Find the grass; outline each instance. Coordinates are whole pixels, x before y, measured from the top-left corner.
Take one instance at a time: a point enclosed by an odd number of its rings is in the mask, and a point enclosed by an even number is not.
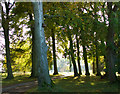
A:
[[[28,78],[30,77],[30,73],[25,73],[25,74],[21,72],[15,72],[14,74],[13,72],[14,78],[12,79],[4,79],[7,77],[7,73],[3,73],[1,74],[2,76],[2,87],[5,87],[17,84],[27,82],[33,81],[38,79],[36,78]],[[60,76],[62,74],[57,74],[59,75],[49,75],[52,77],[56,76]]]
[[[29,90],[27,91],[30,92],[100,92],[98,93],[107,92],[118,92],[118,87],[120,84],[120,83],[116,82],[111,84],[112,83],[108,83],[110,82],[102,79],[99,79],[101,78],[96,76],[86,77],[85,76],[79,77],[74,77],[68,76],[70,77],[61,78],[63,79],[56,79],[54,82],[55,84],[53,88],[52,89],[48,88],[43,88],[38,90],[38,88],[36,87]]]
[[[99,79],[101,78],[97,76],[86,76],[76,77],[70,76],[68,77],[62,78],[54,80],[53,82],[55,83],[54,87],[50,88],[43,88],[38,90],[38,87],[34,87],[34,88],[28,90],[27,92],[39,92],[37,93],[42,92],[118,92],[118,86],[120,86],[120,83],[119,82],[111,83],[113,84],[109,83],[109,81],[103,79]],[[9,80],[5,80],[6,74],[2,74],[2,86],[4,87],[9,86],[20,83],[29,82],[34,80],[38,80],[34,78],[29,78],[30,76],[30,72],[29,74],[25,73],[27,74],[18,73],[14,73],[14,79]],[[57,75],[51,75],[51,77],[56,76],[60,76],[61,74]]]
[[[5,74],[7,73],[3,73],[2,76],[2,87],[4,87],[17,84],[27,82],[33,81],[34,80],[38,80],[35,78],[30,78],[29,79],[30,75],[29,73],[24,74],[20,73],[14,73],[14,78],[12,79],[5,79],[7,75]]]

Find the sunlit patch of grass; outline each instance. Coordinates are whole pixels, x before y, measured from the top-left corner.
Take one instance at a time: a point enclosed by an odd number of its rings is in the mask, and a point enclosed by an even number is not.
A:
[[[70,77],[60,78],[62,79],[57,79],[53,81],[55,84],[53,88],[49,90],[44,88],[40,90],[37,90],[38,93],[39,92],[118,92],[118,84],[117,82],[112,84],[110,83],[108,82],[110,81],[105,80],[101,80],[100,77],[96,76],[89,76],[91,77],[86,76],[86,77],[84,76],[80,77],[76,77],[76,79],[73,78],[75,77],[72,77],[68,76]],[[33,89],[30,89],[29,92],[36,92],[36,91],[34,87]],[[36,88],[37,89],[37,86]]]

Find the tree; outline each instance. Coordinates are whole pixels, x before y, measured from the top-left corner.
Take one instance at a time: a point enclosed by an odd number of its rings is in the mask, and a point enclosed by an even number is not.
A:
[[[83,54],[85,65],[86,75],[90,75],[88,65],[87,55],[86,44],[85,46],[86,42],[85,35],[85,31],[83,30],[83,26],[81,29],[81,38],[83,50]]]
[[[96,62],[97,74],[95,75],[100,76],[101,75],[99,69],[99,59],[98,46],[98,32],[97,34],[98,30],[97,32],[98,28],[98,19],[97,15],[98,17],[97,12],[97,8],[98,8],[96,3],[94,3],[94,9],[93,10],[95,15],[94,16],[95,19],[93,29],[95,33],[95,46],[96,50],[95,48],[96,56]]]
[[[35,50],[35,54],[34,54],[36,58],[35,57],[36,61],[37,65],[38,63],[38,86],[41,87],[47,86],[50,87],[51,85],[51,79],[49,75],[48,65],[47,56],[47,50],[48,48],[45,42],[44,28],[42,26],[43,22],[44,24],[43,19],[43,11],[42,2],[33,2],[32,1],[33,5],[35,20],[35,31],[34,35],[35,33],[34,37],[35,41],[34,39],[36,49]]]
[[[74,71],[74,77],[78,76],[77,68],[75,60],[73,47],[73,43],[71,35],[71,30],[68,35],[67,33],[70,43],[70,53],[73,65]]]
[[[34,39],[35,41],[34,36],[34,32],[35,34],[33,23],[34,19],[33,21],[32,13],[29,13],[30,21],[30,27],[32,34],[32,64],[31,77],[37,77],[38,75],[37,68],[37,64],[35,60],[37,60],[34,58],[36,58],[34,54],[35,54],[34,50],[35,52],[35,48]]]
[[[114,28],[115,30],[113,21],[114,15],[113,13],[117,10],[115,9],[116,7],[116,4],[113,9],[112,6],[113,8],[113,3],[111,2],[107,2],[108,15],[107,13],[108,17],[109,24],[108,29],[108,30],[106,38],[106,46],[107,46],[106,50],[106,54],[107,62],[106,61],[108,70],[107,73],[108,71],[108,77],[111,82],[116,81],[115,68],[115,59],[114,52],[115,48],[114,50],[115,46],[114,48]]]
[[[6,62],[7,66],[7,70],[8,76],[7,74],[7,79],[12,79],[13,77],[11,65],[11,60],[10,53],[10,49],[9,45],[10,47],[9,36],[9,29],[10,15],[10,11],[12,8],[15,2],[12,4],[9,2],[5,2],[5,7],[6,11],[4,13],[3,8],[2,6],[2,25],[4,32],[5,43],[6,53],[6,58],[7,64]]]
[[[81,72],[80,60],[80,56],[79,53],[80,55],[79,46],[79,42],[77,34],[76,35],[77,47],[77,61],[78,63],[79,75],[83,74]]]
[[[57,66],[56,57],[55,44],[55,35],[53,29],[52,30],[52,40],[53,46],[52,44],[53,48],[53,54],[54,66],[54,71],[53,75],[59,74],[58,73]]]

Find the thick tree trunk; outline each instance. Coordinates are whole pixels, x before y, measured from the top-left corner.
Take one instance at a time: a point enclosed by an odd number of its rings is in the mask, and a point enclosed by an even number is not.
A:
[[[4,32],[5,42],[6,54],[7,66],[7,70],[8,76],[7,74],[7,79],[12,79],[13,77],[12,71],[11,64],[10,52],[9,41],[9,31],[8,30],[10,29],[5,30],[4,28]]]
[[[86,48],[83,44],[83,54],[85,65],[86,75],[90,75],[88,66],[87,57],[87,53]]]
[[[80,60],[80,56],[79,53],[80,55],[79,46],[79,42],[77,34],[76,35],[77,47],[77,59],[78,63],[79,75],[83,74],[81,72]]]
[[[9,42],[9,12],[8,5],[5,1],[6,11],[6,18],[4,17],[3,8],[2,9],[2,26],[4,30],[5,46],[6,50],[6,54],[7,66],[7,70],[8,76],[7,74],[7,79],[12,79],[13,77],[11,65],[10,51]]]
[[[114,44],[114,29],[113,31],[114,27],[113,29],[114,24],[113,26],[114,22],[113,24],[112,19],[115,18],[111,15],[113,15],[112,10],[112,2],[108,2],[107,4],[108,4],[107,8],[108,6],[108,18],[109,22],[108,31],[106,39],[106,47],[107,45],[106,51],[107,51],[106,55],[108,70],[108,77],[111,82],[116,81],[115,66],[115,61],[114,58],[115,60],[114,51],[114,46],[113,48]]]
[[[72,60],[74,71],[74,77],[78,76],[77,68],[76,63],[74,57],[73,44],[72,38],[71,37],[71,33],[69,33],[68,36],[69,36],[70,46],[70,52]]]
[[[45,86],[50,87],[51,87],[51,81],[52,83],[51,79],[49,75],[48,63],[47,58],[47,50],[48,48],[45,42],[45,39],[44,28],[42,27],[43,21],[44,23],[43,18],[43,11],[42,2],[33,2],[34,13],[35,17],[35,28],[34,39],[35,39],[34,41],[36,49],[35,50],[35,54],[32,55],[35,55],[36,59],[35,57],[36,60],[35,60],[38,65],[38,85],[41,89],[41,87],[47,87]]]
[[[30,20],[31,24],[31,29],[30,27],[32,34],[32,65],[31,76],[29,77],[37,77],[38,73],[37,72],[37,64],[35,60],[36,60],[35,57],[34,53],[36,52],[34,52],[35,48],[34,39],[35,41],[34,36],[35,31],[34,30],[33,19],[32,14],[29,13]]]
[[[54,66],[54,71],[53,75],[54,75],[58,74],[57,65],[56,58],[55,45],[55,35],[53,29],[52,31],[52,40],[53,46],[52,44],[53,48],[53,54]]]

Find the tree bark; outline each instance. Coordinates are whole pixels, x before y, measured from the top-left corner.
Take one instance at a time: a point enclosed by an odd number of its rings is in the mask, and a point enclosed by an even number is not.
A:
[[[95,47],[96,45],[96,66],[97,72],[96,76],[100,76],[101,75],[99,69],[99,59],[98,52],[97,39],[94,41],[96,42]],[[96,33],[97,33],[97,32],[96,31]]]
[[[72,38],[71,37],[71,33],[69,31],[68,38],[69,36],[70,46],[70,52],[72,60],[74,72],[74,77],[78,76],[77,68],[76,63],[74,57],[73,44]]]
[[[71,60],[70,51],[69,53],[69,60],[70,66],[69,67],[71,73],[71,66],[72,68]]]
[[[109,23],[107,35],[106,40],[106,47],[107,45],[106,52],[107,50],[106,55],[108,70],[108,77],[111,82],[117,81],[116,80],[115,67],[115,63],[114,48],[114,30],[113,25],[114,27],[113,23],[114,24],[112,21],[112,20],[114,17],[112,11],[113,13],[112,8],[112,2],[108,2],[107,4],[109,5],[107,5],[108,11],[108,17]]]
[[[120,75],[120,33],[119,31],[118,36],[119,34],[118,39],[118,46],[117,44],[118,51],[117,55],[118,63],[118,72]],[[118,24],[118,30],[120,31],[120,13],[119,11],[118,20],[119,23]]]
[[[53,46],[52,44],[53,48],[53,54],[54,66],[54,71],[53,75],[59,74],[58,73],[57,67],[56,56],[55,43],[55,35],[53,29],[52,31],[52,40]]]
[[[7,74],[7,79],[12,79],[13,77],[11,65],[11,59],[10,54],[10,50],[9,43],[10,45],[9,40],[9,6],[7,2],[5,2],[6,14],[6,19],[4,14],[3,11],[3,7],[2,10],[2,25],[4,32],[5,43],[6,53],[7,66],[7,70],[8,76]]]
[[[35,19],[35,28],[34,39],[35,39],[34,41],[36,49],[35,50],[35,54],[32,55],[35,55],[36,59],[35,57],[36,60],[35,60],[38,65],[38,84],[39,88],[44,87],[51,87],[51,83],[52,83],[51,79],[49,75],[48,63],[47,58],[47,50],[48,48],[45,42],[45,38],[44,29],[42,26],[43,22],[44,24],[43,17],[43,11],[42,2],[32,2],[33,4]]]
[[[90,75],[88,66],[87,57],[87,53],[86,48],[83,44],[83,54],[85,65],[86,75]]]
[[[93,60],[93,74],[95,74],[95,62]]]
[[[37,64],[35,60],[36,60],[35,57],[34,52],[35,54],[34,50],[35,52],[35,46],[34,39],[35,41],[34,36],[34,32],[35,34],[33,22],[33,17],[31,13],[29,13],[30,20],[31,24],[31,28],[29,29],[31,29],[32,37],[32,65],[31,76],[29,77],[37,77],[38,76],[37,69]]]
[[[119,37],[118,40],[119,38],[118,45],[119,49],[118,47],[118,53],[117,57],[118,61],[118,72],[120,75],[120,35]]]
[[[79,42],[77,34],[76,35],[77,47],[77,59],[78,63],[79,75],[83,74],[81,72],[80,60],[80,56],[79,53],[80,55],[79,46]]]

